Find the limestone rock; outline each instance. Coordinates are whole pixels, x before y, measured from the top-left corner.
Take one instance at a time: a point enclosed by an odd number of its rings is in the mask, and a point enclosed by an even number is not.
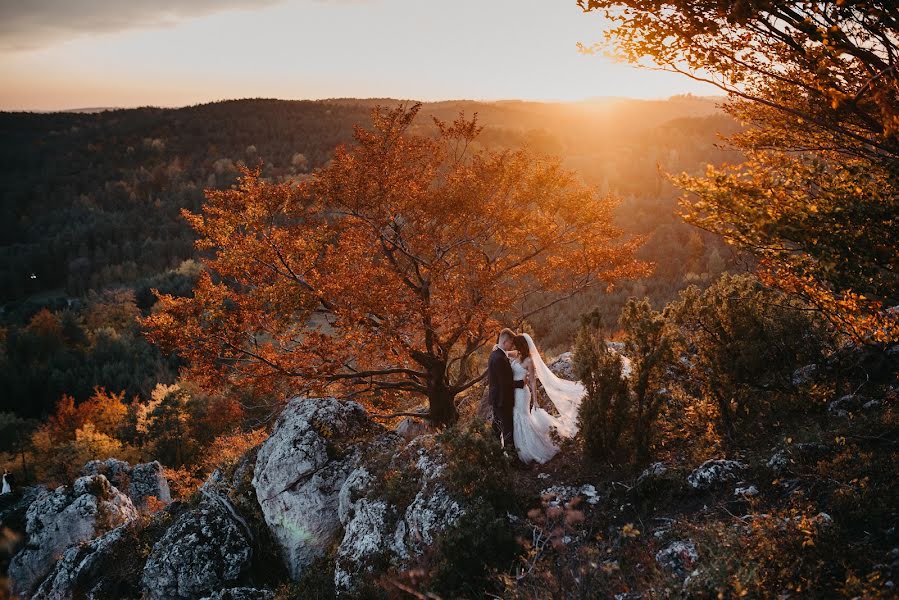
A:
[[[698,554],[694,542],[687,540],[678,540],[672,542],[656,553],[656,561],[664,568],[672,572],[680,577],[686,577],[698,560]]]
[[[162,467],[158,461],[140,464],[132,466],[127,462],[110,458],[105,460],[96,460],[88,462],[82,469],[82,475],[93,475],[102,474],[118,489],[129,496],[136,507],[145,508],[149,497],[154,497],[159,501],[166,504],[171,503],[171,495],[169,485],[162,472]]]
[[[218,591],[202,599],[203,600],[274,600],[275,595],[272,591],[247,587],[239,587],[237,588],[231,588]]]
[[[372,489],[378,482],[363,465],[348,476],[339,495],[338,513],[344,526],[344,535],[336,553],[335,586],[339,593],[349,592],[365,573],[371,572],[374,566],[388,564],[401,569],[434,542],[439,535],[454,524],[465,514],[465,510],[442,485],[439,477],[445,468],[444,457],[429,448],[418,438],[401,451],[402,456],[413,455],[415,475],[410,491],[414,496],[405,507],[392,505],[389,500],[381,497]],[[382,453],[395,441],[385,435],[373,444]]]
[[[691,488],[695,490],[706,490],[717,486],[725,482],[734,480],[739,477],[738,473],[748,467],[741,461],[721,459],[712,459],[706,461],[692,472],[688,477],[687,480]]]
[[[350,473],[356,468],[361,451],[359,442],[384,429],[370,421],[364,409],[357,403],[339,401],[333,398],[293,398],[279,416],[271,436],[259,449],[253,476],[253,485],[266,522],[281,550],[282,557],[292,577],[298,580],[313,561],[327,552],[341,534],[341,525],[336,508],[340,491]]]
[[[547,506],[562,506],[567,503],[576,498],[580,498],[588,504],[592,506],[597,504],[600,499],[597,491],[592,484],[586,484],[579,486],[556,485],[545,489],[541,492],[541,497],[549,498]]]
[[[62,486],[53,491],[44,492],[28,508],[26,519],[27,545],[11,561],[9,573],[14,593],[24,597],[30,596],[35,587],[47,576],[60,556],[71,546],[94,539],[105,532],[136,517],[137,513],[130,499],[118,490],[102,475],[79,477],[70,488]]]
[[[136,595],[137,590],[128,588],[127,582],[120,581],[114,567],[117,561],[127,560],[128,556],[134,552],[133,539],[129,534],[135,520],[120,526],[89,542],[73,546],[67,550],[33,596],[44,600],[72,600],[86,596],[90,598],[121,598],[129,591]]]
[[[565,352],[557,357],[557,358],[547,365],[552,372],[558,377],[564,379],[573,381],[577,379],[574,369],[573,358],[573,354],[570,352]]]
[[[28,509],[44,490],[41,486],[27,487],[16,488],[11,492],[0,496],[0,527],[4,531],[3,538],[4,543],[0,545],[0,573],[5,574],[8,570],[10,560],[26,543],[26,517]]]
[[[182,514],[154,545],[144,568],[141,581],[147,600],[193,599],[238,583],[241,577],[250,565],[252,557],[252,549],[248,539],[248,534],[230,512],[218,502],[213,500],[204,500],[197,507]]]

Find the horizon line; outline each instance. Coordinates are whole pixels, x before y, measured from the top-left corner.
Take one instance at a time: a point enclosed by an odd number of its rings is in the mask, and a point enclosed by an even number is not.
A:
[[[424,104],[434,104],[458,102],[471,102],[487,104],[495,104],[517,102],[539,104],[578,104],[608,101],[631,101],[648,102],[669,101],[680,98],[690,98],[712,100],[724,100],[727,96],[723,94],[700,95],[686,92],[669,96],[649,97],[619,96],[594,96],[577,99],[559,99],[547,98],[541,99],[509,98],[448,98],[423,100],[411,98],[377,97],[350,97],[346,96],[336,97],[308,98],[246,97],[223,98],[187,104],[139,104],[131,105],[74,107],[55,109],[17,108],[0,108],[1,113],[23,113],[42,114],[65,113],[97,113],[121,110],[154,109],[175,110],[225,102],[256,101],[264,100],[286,102],[326,102],[349,101],[377,101],[413,102]]]

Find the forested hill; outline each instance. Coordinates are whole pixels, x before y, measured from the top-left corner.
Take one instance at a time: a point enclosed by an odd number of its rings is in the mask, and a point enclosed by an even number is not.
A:
[[[368,125],[372,106],[397,104],[398,100],[366,100],[290,101],[253,99],[220,102],[177,109],[144,108],[85,113],[0,113],[0,299],[7,313],[24,311],[23,318],[35,309],[20,306],[21,300],[81,296],[85,291],[122,283],[132,285],[176,266],[193,254],[192,234],[178,213],[182,207],[198,210],[205,188],[224,188],[234,183],[236,163],[265,163],[264,175],[274,178],[296,177],[325,163],[337,145],[351,140],[354,124]],[[693,170],[723,157],[713,146],[717,132],[732,130],[734,124],[717,110],[714,99],[683,96],[663,101],[607,100],[562,104],[511,101],[492,103],[461,101],[426,104],[419,127],[431,127],[431,115],[446,119],[477,112],[486,129],[483,139],[491,145],[516,146],[525,143],[540,151],[560,155],[589,182],[633,197],[666,198],[657,168]]]

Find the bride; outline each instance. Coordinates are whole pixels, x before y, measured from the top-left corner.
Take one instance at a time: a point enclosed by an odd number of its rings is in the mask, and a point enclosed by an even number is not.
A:
[[[581,383],[558,378],[549,369],[542,359],[530,335],[525,333],[512,338],[515,351],[510,354],[514,380],[526,382],[523,387],[515,389],[515,397],[513,417],[514,441],[520,459],[526,463],[535,461],[541,464],[548,462],[559,450],[551,435],[553,429],[560,438],[572,438],[577,432],[577,413],[586,389]],[[558,417],[537,406],[532,406],[532,401],[536,396],[536,380],[541,382],[547,395],[559,413]]]

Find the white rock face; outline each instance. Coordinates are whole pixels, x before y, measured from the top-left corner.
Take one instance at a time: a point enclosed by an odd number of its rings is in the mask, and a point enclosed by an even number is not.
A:
[[[143,571],[141,582],[146,600],[192,599],[234,585],[250,565],[252,557],[252,550],[248,537],[242,526],[220,502],[205,500],[196,508],[181,515],[154,545]]]
[[[692,472],[687,479],[690,486],[696,490],[705,490],[716,486],[727,481],[731,481],[739,478],[739,472],[747,468],[745,464],[739,461],[722,459],[712,459],[705,462]]]
[[[137,508],[144,508],[149,497],[154,497],[159,501],[166,504],[171,503],[171,497],[169,485],[163,474],[162,467],[158,461],[153,461],[132,466],[127,462],[111,458],[102,461],[96,460],[88,462],[82,469],[82,475],[103,475],[118,489],[129,496]]]
[[[11,561],[9,571],[13,592],[24,598],[30,597],[34,589],[50,572],[57,560],[71,546],[94,539],[105,532],[136,517],[137,512],[130,499],[118,490],[102,475],[92,475],[78,478],[71,488],[62,486],[51,492],[45,492],[32,503],[27,512],[26,520],[27,544]]]
[[[337,510],[339,493],[349,475],[356,468],[360,451],[354,440],[378,431],[380,427],[372,423],[361,406],[353,402],[342,402],[332,398],[296,398],[290,401],[280,416],[270,437],[259,450],[253,476],[253,485],[266,522],[278,544],[292,578],[299,579],[316,558],[324,555],[341,534],[341,525]]]
[[[541,491],[541,496],[545,498],[550,497],[547,506],[555,507],[564,505],[576,498],[581,498],[588,504],[592,506],[597,504],[600,500],[599,495],[595,487],[591,484],[585,484],[578,487],[574,486],[556,485],[545,489]]]
[[[260,589],[243,587],[231,588],[218,591],[213,594],[202,599],[203,600],[274,600],[275,595],[272,591]]]
[[[574,371],[573,358],[573,354],[570,352],[566,352],[558,356],[558,357],[546,366],[558,377],[568,380],[578,380]]]
[[[698,555],[694,542],[687,540],[679,540],[672,542],[656,554],[656,561],[663,567],[684,578],[691,571],[698,560]]]
[[[444,468],[441,457],[432,455],[415,440],[405,450],[417,451],[418,455],[415,465],[418,474],[415,497],[404,510],[372,495],[370,486],[376,483],[371,475],[364,467],[360,467],[350,474],[340,492],[338,512],[344,528],[344,535],[336,553],[335,586],[339,593],[351,592],[362,574],[371,571],[373,565],[387,563],[400,568],[434,542],[437,536],[458,521],[465,513],[464,507],[454,500],[440,482],[439,478]],[[382,449],[389,446],[392,440],[386,437],[381,439]]]
[[[115,597],[116,593],[115,589],[108,589],[116,582],[105,579],[106,571],[122,554],[135,551],[133,547],[126,547],[130,542],[127,535],[127,529],[131,523],[126,523],[87,543],[76,545],[69,548],[37,590],[33,597],[45,600],[73,600],[87,596],[91,598]]]

